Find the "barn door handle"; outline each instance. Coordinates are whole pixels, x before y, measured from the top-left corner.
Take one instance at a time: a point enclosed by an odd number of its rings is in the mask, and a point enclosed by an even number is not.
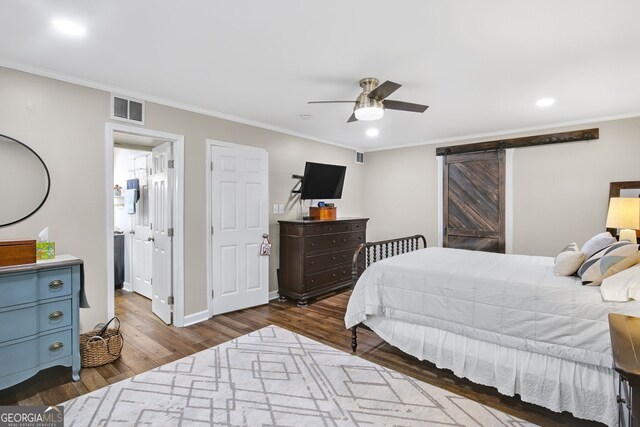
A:
[[[146,239],[148,240],[146,241],[152,241],[152,242],[156,240],[152,237],[150,237]]]

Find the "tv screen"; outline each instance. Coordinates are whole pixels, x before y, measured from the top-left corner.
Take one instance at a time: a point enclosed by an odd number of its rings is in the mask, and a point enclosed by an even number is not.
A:
[[[302,181],[301,194],[301,199],[337,199],[341,198],[346,170],[346,166],[323,164],[320,163],[306,162],[304,176]]]

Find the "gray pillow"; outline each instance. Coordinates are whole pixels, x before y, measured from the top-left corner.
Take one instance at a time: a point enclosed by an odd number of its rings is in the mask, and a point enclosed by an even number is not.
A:
[[[603,232],[589,239],[582,247],[580,251],[584,253],[586,261],[593,255],[600,250],[609,246],[617,242],[617,240],[608,232]]]

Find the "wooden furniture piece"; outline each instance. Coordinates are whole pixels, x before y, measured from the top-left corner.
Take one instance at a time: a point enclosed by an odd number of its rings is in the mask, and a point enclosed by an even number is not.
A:
[[[608,315],[612,349],[614,361],[614,367],[619,376],[618,387],[619,425],[640,426],[640,396],[636,399],[634,395],[635,390],[640,392],[640,362],[637,356],[640,351],[640,318],[611,313]]]
[[[36,240],[4,240],[0,242],[0,267],[36,263]]]
[[[369,218],[342,218],[331,221],[301,220],[280,221],[280,267],[278,271],[278,292],[281,298],[288,297],[298,301],[298,306],[306,306],[309,299],[343,288],[350,286],[352,274],[351,265],[354,251],[358,246],[366,241],[366,224]]]
[[[444,155],[443,206],[443,247],[505,253],[505,163],[504,150],[486,152]]]
[[[427,247],[426,238],[422,235],[414,235],[395,239],[373,242],[369,242],[359,245],[355,251],[352,258],[352,287],[356,285],[358,279],[362,272],[372,264],[383,259],[420,249],[420,242],[422,242],[422,249]],[[352,351],[355,352],[357,347],[357,326],[369,329],[365,324],[361,323],[351,328],[352,336]],[[364,265],[361,259],[364,255]]]
[[[83,261],[74,257],[62,255],[52,260],[40,261],[33,264],[0,268],[0,349],[0,390],[14,385],[34,375],[41,370],[56,365],[68,366],[72,368],[72,379],[79,381],[80,360],[79,345],[79,309]]]

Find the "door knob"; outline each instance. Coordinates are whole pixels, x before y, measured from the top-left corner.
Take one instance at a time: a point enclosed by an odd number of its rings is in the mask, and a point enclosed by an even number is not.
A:
[[[146,239],[148,240],[146,241],[152,241],[156,240],[152,237],[150,237]]]
[[[135,234],[135,230],[131,230],[130,229],[129,234]]]

